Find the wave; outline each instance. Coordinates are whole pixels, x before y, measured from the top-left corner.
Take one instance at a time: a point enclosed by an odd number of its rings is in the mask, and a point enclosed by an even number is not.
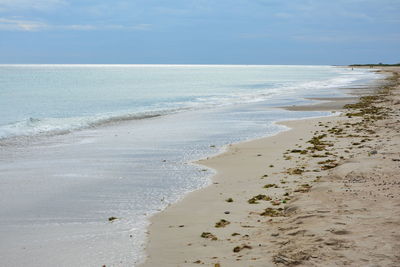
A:
[[[24,136],[25,137],[43,135],[55,135],[64,134],[79,130],[96,127],[103,125],[125,121],[147,119],[184,111],[239,104],[260,102],[272,99],[276,96],[291,95],[296,100],[308,93],[331,88],[340,88],[348,86],[357,81],[366,80],[373,80],[380,76],[371,72],[359,72],[340,69],[337,77],[325,80],[296,83],[277,84],[273,87],[260,88],[249,93],[243,92],[230,94],[208,95],[195,97],[181,101],[169,101],[156,103],[144,110],[140,111],[134,110],[128,110],[111,113],[98,114],[91,116],[60,118],[29,118],[12,123],[0,126],[0,140]]]
[[[165,114],[174,112],[174,110],[170,110],[169,112],[156,112],[158,111],[148,112],[131,113],[116,115],[118,114],[105,114],[93,116],[62,118],[30,118],[10,124],[4,125],[0,127],[0,140],[3,139],[24,136],[50,135],[56,135],[69,133],[73,131],[96,127],[109,124],[126,121],[135,120],[154,118]]]

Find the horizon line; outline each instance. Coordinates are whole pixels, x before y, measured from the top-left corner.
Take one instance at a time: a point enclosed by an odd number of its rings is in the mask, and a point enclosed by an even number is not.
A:
[[[131,63],[0,63],[0,66],[351,66],[348,64],[341,65],[335,64],[197,64],[193,63],[187,64],[175,63],[177,64],[171,63]]]

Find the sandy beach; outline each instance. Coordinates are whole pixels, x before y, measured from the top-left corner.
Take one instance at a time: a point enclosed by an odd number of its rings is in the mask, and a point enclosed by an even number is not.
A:
[[[310,109],[318,110],[310,98],[331,102],[333,96],[344,97],[346,104],[348,88],[370,91],[365,88],[368,81],[375,84],[383,76],[367,70],[354,70],[329,66],[260,65],[47,65],[0,65],[0,71],[10,90],[0,92],[0,106],[7,116],[0,116],[0,252],[0,262],[5,266],[27,266],[35,267],[56,266],[136,266],[145,259],[145,248],[148,237],[147,232],[151,217],[178,202],[191,192],[209,186],[216,171],[201,164],[190,164],[200,159],[214,156],[228,149],[228,145],[273,135],[289,128],[274,122],[318,117],[332,114],[328,109],[324,111],[290,111],[277,107],[310,104]],[[254,189],[243,196],[238,191],[235,203],[242,196],[245,207],[250,194],[258,189],[254,184]],[[209,222],[205,222],[193,233],[196,238],[203,233]],[[259,152],[259,162],[266,161],[267,153]],[[249,178],[245,167],[242,177],[235,178],[241,185],[243,177]],[[89,107],[82,100],[91,98]],[[217,212],[214,220],[221,220]],[[228,187],[220,192],[231,192]],[[232,216],[241,215],[232,210]],[[210,199],[215,204],[219,199]]]
[[[149,231],[148,256],[143,266],[271,266],[292,265],[315,266],[400,266],[400,196],[400,120],[400,68],[383,68],[388,74],[386,81],[376,90],[356,101],[353,97],[302,107],[287,107],[293,110],[342,110],[341,115],[315,119],[281,122],[291,129],[273,136],[232,145],[222,154],[197,162],[217,171],[212,185],[189,194],[181,201],[152,217]]]

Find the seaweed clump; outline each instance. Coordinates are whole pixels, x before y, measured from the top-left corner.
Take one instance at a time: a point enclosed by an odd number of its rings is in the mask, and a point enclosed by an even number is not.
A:
[[[286,172],[289,174],[292,175],[301,175],[304,171],[304,170],[300,168],[296,168],[294,169],[290,169]]]
[[[325,134],[320,134],[322,135],[315,136],[311,138],[308,142],[314,146],[310,147],[307,148],[313,152],[318,151],[322,151],[326,149],[326,146],[332,146],[332,144],[321,140],[328,136]]]
[[[111,217],[109,217],[108,220],[110,222],[114,222],[112,221],[118,220],[118,218],[113,216]]]
[[[233,250],[233,252],[237,253],[244,249],[252,249],[252,247],[248,245],[243,245],[241,246],[236,246]]]
[[[255,196],[248,200],[248,203],[251,204],[257,204],[260,202],[258,202],[259,200],[270,201],[271,199],[270,197],[262,194],[258,194],[260,195]]]
[[[278,185],[274,184],[266,184],[266,186],[265,184],[263,188],[278,188]]]
[[[302,184],[300,187],[295,190],[294,191],[294,192],[298,192],[305,193],[310,191],[311,187],[311,185],[307,184]]]
[[[262,216],[276,217],[280,217],[284,216],[284,213],[282,208],[275,209],[273,208],[268,208],[264,210],[265,211],[260,214]]]
[[[202,238],[210,239],[214,241],[218,240],[218,238],[216,236],[209,232],[203,232],[201,235]]]
[[[218,228],[222,228],[230,224],[230,222],[224,219],[222,219],[214,225],[216,226],[214,227]]]

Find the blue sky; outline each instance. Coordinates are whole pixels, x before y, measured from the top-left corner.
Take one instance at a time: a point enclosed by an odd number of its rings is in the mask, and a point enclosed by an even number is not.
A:
[[[400,0],[185,0],[41,0],[0,0],[0,63],[134,63],[221,64],[343,64],[377,62],[393,63],[400,62]]]

